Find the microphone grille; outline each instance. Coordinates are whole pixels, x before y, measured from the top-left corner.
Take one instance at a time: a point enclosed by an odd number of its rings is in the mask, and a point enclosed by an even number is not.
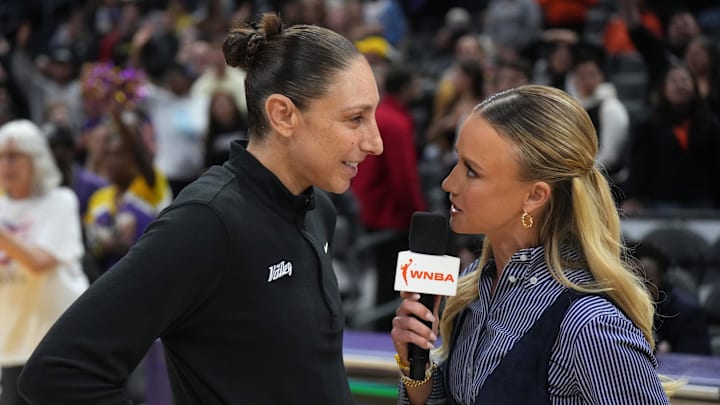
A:
[[[417,253],[435,255],[443,255],[446,253],[448,234],[448,221],[446,217],[440,214],[427,212],[416,212],[412,215],[409,236],[409,250]]]

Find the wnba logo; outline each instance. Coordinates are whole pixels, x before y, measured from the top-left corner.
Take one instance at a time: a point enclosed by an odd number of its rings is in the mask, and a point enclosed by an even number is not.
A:
[[[401,275],[406,285],[409,285],[408,278],[408,274],[411,279],[424,280],[439,281],[446,282],[455,283],[455,280],[452,274],[439,272],[424,271],[420,270],[410,269],[410,265],[413,263],[413,259],[409,258],[406,262],[400,265]]]
[[[394,287],[396,291],[408,291],[441,295],[452,296],[456,294],[460,263],[460,258],[443,255],[431,255],[402,250],[398,255]]]

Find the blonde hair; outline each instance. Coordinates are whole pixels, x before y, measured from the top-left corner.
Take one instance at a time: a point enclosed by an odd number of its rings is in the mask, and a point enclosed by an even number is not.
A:
[[[477,106],[473,112],[487,121],[502,136],[511,140],[516,149],[516,157],[520,166],[520,176],[522,181],[544,181],[551,186],[552,192],[543,215],[537,219],[538,237],[545,250],[545,258],[551,273],[558,282],[574,290],[590,293],[605,292],[642,332],[649,345],[654,348],[652,329],[654,306],[643,282],[626,261],[621,235],[620,219],[606,179],[594,164],[598,143],[594,127],[586,111],[565,92],[551,87],[535,85],[526,85],[493,95]],[[455,319],[460,312],[478,297],[478,286],[481,270],[492,255],[491,241],[486,238],[477,269],[459,279],[457,295],[447,299],[440,325],[440,334],[445,338],[437,353],[441,359],[449,354],[449,343]],[[596,280],[594,284],[580,286],[567,279],[563,269],[585,265]],[[575,246],[581,253],[585,263],[571,263],[560,254],[561,247],[566,245]]]
[[[12,140],[13,144],[19,151],[28,155],[31,157],[33,168],[33,178],[32,195],[42,195],[61,184],[62,177],[51,152],[46,138],[37,125],[30,121],[25,119],[18,119],[3,124],[0,128],[0,147],[4,147]]]

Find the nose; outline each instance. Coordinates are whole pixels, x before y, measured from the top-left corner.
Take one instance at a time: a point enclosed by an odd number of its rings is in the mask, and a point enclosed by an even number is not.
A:
[[[378,155],[382,154],[383,150],[383,142],[381,137],[379,131],[376,121],[373,119],[372,123],[369,129],[365,134],[361,140],[360,147],[362,151],[372,155]]]
[[[445,178],[442,182],[441,184],[442,190],[451,194],[455,194],[454,190],[456,191],[455,173],[457,169],[458,165],[456,164],[451,171]]]

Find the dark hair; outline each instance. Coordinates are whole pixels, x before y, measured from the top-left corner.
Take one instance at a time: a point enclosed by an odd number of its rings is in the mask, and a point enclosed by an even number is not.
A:
[[[152,158],[147,148],[143,142],[140,127],[144,121],[145,117],[143,113],[137,110],[126,110],[121,112],[115,112],[109,115],[109,121],[116,137],[110,137],[108,141],[112,142],[116,140],[122,144],[130,153],[134,162],[137,166],[140,173],[144,178],[148,185],[154,188],[156,178],[152,163]]]
[[[484,97],[484,75],[481,64],[473,59],[465,59],[460,61],[458,65],[461,72],[471,78],[473,83],[471,89],[472,93],[477,97]]]
[[[73,133],[71,129],[64,125],[50,124],[44,127],[45,134],[47,138],[49,146],[52,148],[57,147],[62,147],[70,149],[74,149],[76,145],[74,138]]]
[[[606,72],[606,57],[604,49],[598,46],[592,46],[588,44],[583,44],[581,45],[577,45],[573,50],[573,67],[576,68],[581,64],[586,63],[594,63],[604,75]]]
[[[387,71],[384,78],[384,90],[389,94],[396,95],[409,86],[413,81],[414,75],[412,71],[404,66],[398,65],[393,65]]]
[[[674,125],[689,117],[693,127],[697,128],[703,131],[706,130],[712,119],[710,109],[706,101],[701,95],[697,78],[693,72],[685,65],[681,63],[669,65],[663,72],[655,85],[657,98],[655,104],[654,119],[659,122],[667,122],[669,119]],[[688,73],[691,78],[693,89],[693,95],[688,105],[681,108],[675,105],[671,104],[667,97],[665,90],[666,81],[671,72],[678,69],[681,69]]]
[[[532,77],[532,67],[530,63],[524,58],[518,57],[519,58],[508,60],[504,60],[499,62],[497,66],[497,70],[504,68],[508,68],[520,72],[529,82]]]
[[[287,97],[301,110],[307,107],[311,100],[320,98],[326,93],[334,75],[339,71],[349,67],[352,61],[361,55],[353,43],[343,36],[328,29],[313,25],[295,25],[285,29],[279,16],[274,13],[264,13],[259,23],[251,23],[231,30],[223,44],[223,51],[227,64],[233,67],[240,67],[246,69],[245,89],[248,111],[249,132],[251,136],[262,136],[267,130],[267,119],[264,114],[264,103],[270,94],[281,94]]]
[[[662,278],[667,273],[670,263],[666,254],[655,245],[644,241],[639,241],[631,250],[633,255],[638,261],[644,258],[648,258],[656,262],[661,276]]]

